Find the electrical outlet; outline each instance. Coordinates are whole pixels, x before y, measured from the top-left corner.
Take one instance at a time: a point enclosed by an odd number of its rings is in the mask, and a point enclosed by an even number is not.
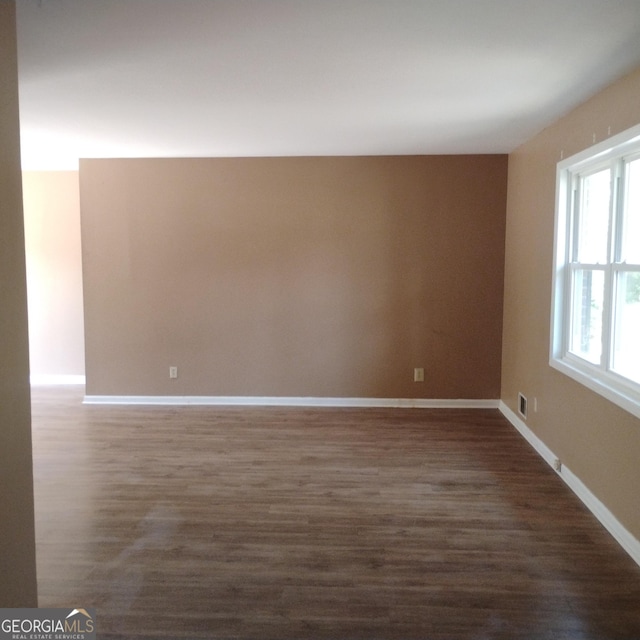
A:
[[[414,382],[424,382],[424,368],[414,368]]]
[[[169,369],[169,378],[174,379],[178,378],[178,367],[176,366],[170,366]]]

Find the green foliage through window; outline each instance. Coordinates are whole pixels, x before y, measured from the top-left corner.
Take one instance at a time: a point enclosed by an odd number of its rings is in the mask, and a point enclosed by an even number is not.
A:
[[[635,273],[627,273],[626,303],[633,303],[640,302],[640,271]]]

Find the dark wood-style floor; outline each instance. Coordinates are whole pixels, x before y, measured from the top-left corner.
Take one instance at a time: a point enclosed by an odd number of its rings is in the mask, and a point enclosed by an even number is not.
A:
[[[33,419],[39,598],[41,607],[96,607],[99,638],[319,639],[547,639],[595,640],[640,638],[640,569],[496,410],[396,410],[179,407],[83,407],[79,389],[33,389]]]

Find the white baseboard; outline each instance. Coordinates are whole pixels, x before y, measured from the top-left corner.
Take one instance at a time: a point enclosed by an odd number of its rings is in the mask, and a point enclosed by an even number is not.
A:
[[[455,399],[414,399],[392,398],[352,398],[330,397],[266,397],[244,396],[125,396],[85,395],[83,404],[157,405],[267,406],[316,407],[405,408],[415,408],[496,409],[499,405],[499,400]]]
[[[627,530],[608,509],[569,468],[562,464],[558,470],[556,466],[558,458],[544,442],[538,438],[524,422],[504,402],[499,401],[499,410],[539,454],[556,472],[573,492],[586,506],[637,564],[640,565],[640,541]]]
[[[84,375],[62,375],[40,374],[32,374],[30,377],[30,382],[32,386],[72,385],[85,385],[86,380]]]

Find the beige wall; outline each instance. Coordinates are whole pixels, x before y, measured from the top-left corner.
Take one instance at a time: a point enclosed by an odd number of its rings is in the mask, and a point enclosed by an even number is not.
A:
[[[640,420],[550,367],[548,363],[549,349],[556,164],[563,157],[568,157],[606,137],[620,132],[640,122],[640,69],[601,93],[516,150],[509,158],[509,180],[507,210],[502,388],[502,398],[515,412],[519,390],[530,399],[528,425],[590,489],[636,537],[640,539],[640,502],[638,496],[640,481]],[[538,413],[531,412],[531,399],[538,399]]]
[[[436,157],[81,160],[80,177],[84,271],[87,393],[91,395],[222,395],[425,398],[495,398],[499,397],[507,156],[446,156]],[[413,383],[413,367],[425,367],[425,383]],[[179,366],[179,379],[169,381],[168,366]]]
[[[84,338],[80,230],[79,179],[77,171],[58,171],[54,172],[23,172],[23,184],[29,319],[30,366],[32,378],[56,375],[84,375]]]
[[[33,500],[26,296],[19,139],[15,6],[13,2],[0,2],[0,276],[0,607],[37,607]]]

